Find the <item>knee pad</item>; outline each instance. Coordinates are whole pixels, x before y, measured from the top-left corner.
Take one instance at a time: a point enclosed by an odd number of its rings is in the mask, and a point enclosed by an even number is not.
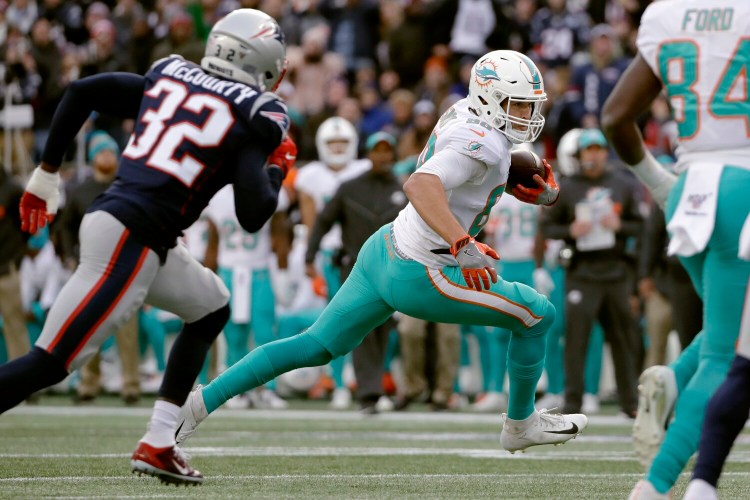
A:
[[[231,312],[229,304],[227,304],[213,312],[194,322],[190,323],[186,323],[183,330],[183,334],[194,336],[204,341],[209,344],[213,343],[228,321]]]
[[[311,335],[307,332],[299,334],[301,342],[299,346],[303,349],[306,360],[309,364],[306,366],[321,366],[330,362],[335,356]]]
[[[539,322],[522,332],[521,332],[523,336],[527,336],[529,337],[543,335],[547,333],[555,322],[556,314],[556,308],[550,301],[543,297],[542,297],[546,304],[542,318]]]

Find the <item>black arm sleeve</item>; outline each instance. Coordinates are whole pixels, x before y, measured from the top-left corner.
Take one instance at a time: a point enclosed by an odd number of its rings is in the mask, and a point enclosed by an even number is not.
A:
[[[313,262],[318,251],[323,238],[330,230],[336,222],[340,221],[343,209],[342,197],[342,189],[339,188],[333,198],[326,204],[321,212],[317,217],[311,235],[309,239],[304,262],[309,263]]]
[[[54,114],[51,125],[50,132],[42,157],[43,161],[53,166],[60,166],[65,150],[93,111],[119,118],[137,118],[146,80],[143,76],[127,73],[105,73],[81,79],[70,84]]]
[[[281,187],[282,177],[281,171],[277,168],[265,169],[266,153],[260,149],[247,147],[242,150],[238,156],[239,165],[234,180],[235,202],[235,212],[242,228],[251,233],[260,230],[265,223],[275,212],[278,200],[278,194]]]

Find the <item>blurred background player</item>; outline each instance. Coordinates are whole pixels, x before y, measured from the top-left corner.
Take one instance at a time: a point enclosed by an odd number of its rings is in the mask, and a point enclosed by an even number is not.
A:
[[[298,172],[294,186],[297,193],[302,222],[308,229],[311,236],[316,219],[328,201],[332,199],[340,184],[361,174],[371,167],[367,160],[357,160],[359,137],[353,125],[342,117],[332,117],[322,123],[315,134],[319,161],[308,164]],[[317,263],[307,262],[306,271],[321,295],[326,296],[330,300],[339,289],[341,282],[341,227],[337,224],[320,242],[320,258]],[[344,383],[343,375],[345,356],[332,361],[330,366],[334,387],[330,406],[337,409],[347,409],[351,403],[351,393]]]
[[[263,345],[275,338],[275,303],[270,271],[271,261],[275,256],[271,249],[271,237],[270,220],[256,233],[249,233],[242,228],[235,213],[234,188],[228,184],[214,196],[203,214],[208,226],[208,242],[204,264],[208,267],[216,270],[230,292],[231,317],[223,329],[227,344],[226,367],[230,367],[248,353],[251,336],[254,346]],[[239,408],[251,406],[255,408],[284,409],[289,405],[274,393],[275,381],[271,380],[265,387],[258,388],[233,400],[233,407]],[[279,202],[282,207],[289,202]]]
[[[557,204],[543,212],[542,226],[545,237],[556,239],[563,239],[572,250],[572,258],[565,277],[566,302],[565,379],[565,411],[580,411],[583,402],[585,355],[594,323],[598,320],[612,349],[620,408],[626,415],[634,416],[636,405],[636,366],[640,363],[638,354],[640,343],[630,308],[629,298],[632,279],[625,258],[626,240],[640,235],[642,221],[635,195],[635,185],[632,180],[608,165],[607,143],[601,131],[594,128],[581,131],[578,138],[579,174],[561,179],[561,197]]]
[[[306,263],[312,264],[323,240],[337,224],[340,228],[341,238],[341,277],[345,280],[351,272],[360,249],[370,235],[385,223],[391,221],[406,204],[407,200],[400,183],[391,171],[395,155],[396,139],[386,132],[377,132],[366,140],[367,159],[372,163],[370,169],[341,184],[316,219],[306,254]],[[352,360],[357,388],[357,398],[364,413],[376,413],[379,400],[384,396],[382,382],[386,349],[393,323],[390,319],[374,329],[352,353]]]
[[[546,333],[554,321],[555,312],[548,300],[526,285],[498,279],[495,268],[496,252],[473,238],[486,225],[491,209],[503,193],[508,176],[511,144],[535,141],[545,124],[540,109],[546,97],[539,70],[527,56],[511,51],[494,51],[480,58],[472,69],[469,95],[444,112],[420,158],[419,167],[403,187],[410,202],[393,223],[384,226],[367,240],[349,277],[315,323],[304,333],[257,348],[203,389],[192,392],[183,412],[177,439],[182,443],[194,433],[197,426],[228,399],[296,367],[321,365],[354,349],[373,328],[385,322],[396,310],[433,322],[481,324],[509,328],[513,332],[509,348],[508,370],[510,385],[508,413],[503,415],[502,448],[514,452],[539,444],[565,443],[587,426],[586,416],[554,414],[534,409],[535,388],[543,370]],[[550,166],[545,164],[545,180],[536,175],[537,188],[513,187],[513,194],[528,203],[550,205],[557,200],[559,193]]]
[[[274,19],[254,9],[238,9],[221,20],[212,30],[201,67],[177,56],[156,62],[145,76],[122,73],[105,73],[71,83],[56,112],[40,166],[34,172],[20,201],[21,229],[34,233],[55,215],[60,195],[59,167],[65,150],[92,111],[136,120],[134,132],[123,154],[117,180],[91,205],[81,224],[81,263],[52,306],[40,338],[31,352],[0,367],[1,413],[13,407],[30,394],[64,379],[68,372],[81,366],[145,301],[179,315],[186,322],[173,347],[148,429],[131,458],[131,469],[177,483],[200,483],[203,476],[189,466],[173,441],[178,413],[202,366],[209,348],[229,317],[228,292],[220,279],[190,256],[184,246],[176,245],[179,234],[193,223],[218,189],[229,183],[235,184],[237,217],[246,230],[257,231],[275,211],[281,181],[296,157],[296,146],[286,135],[289,123],[285,106],[271,92],[283,76],[285,57],[284,37]]]
[[[750,180],[750,141],[747,136],[747,56],[750,46],[746,36],[750,29],[750,4],[740,0],[729,0],[719,5],[703,0],[667,0],[650,4],[642,18],[637,42],[638,54],[605,104],[602,123],[617,152],[649,190],[655,201],[664,208],[671,237],[668,252],[679,256],[704,302],[704,330],[670,367],[651,367],[641,375],[638,417],[633,428],[636,451],[646,464],[658,447],[645,479],[638,482],[630,498],[666,498],[697,447],[707,402],[725,377],[734,354],[750,269],[750,262],[738,258],[740,232],[750,209],[746,188]],[[663,168],[645,148],[636,120],[664,88],[676,115],[678,130],[678,178]],[[677,411],[665,435],[663,431],[673,406]]]

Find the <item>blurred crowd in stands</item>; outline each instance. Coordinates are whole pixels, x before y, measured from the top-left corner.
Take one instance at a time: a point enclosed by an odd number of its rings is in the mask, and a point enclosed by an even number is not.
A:
[[[292,335],[309,325],[336,287],[328,271],[352,264],[336,259],[336,247],[322,248],[312,271],[305,258],[308,237],[316,230],[316,218],[341,182],[364,174],[373,165],[391,164],[390,173],[400,183],[412,172],[439,116],[467,93],[470,69],[480,55],[495,49],[512,49],[529,55],[542,71],[548,99],[544,107],[547,125],[533,149],[550,161],[569,186],[583,186],[579,197],[549,211],[500,203],[484,235],[501,253],[500,274],[521,272],[518,278],[557,298],[561,326],[549,341],[547,378],[539,389],[567,411],[596,411],[600,394],[603,343],[612,346],[620,409],[631,417],[635,407],[635,381],[644,364],[664,363],[669,331],[676,330],[684,347],[701,319],[683,317],[696,307],[670,309],[670,301],[690,301],[680,284],[690,286],[678,265],[666,259],[663,223],[646,193],[614,158],[598,129],[601,107],[635,53],[635,36],[647,0],[124,0],[116,1],[0,0],[0,106],[32,106],[33,123],[2,143],[9,162],[0,175],[1,286],[11,276],[20,283],[17,301],[32,344],[54,297],[76,264],[77,225],[85,205],[114,178],[117,158],[127,142],[133,123],[104,116],[92,116],[76,148],[71,147],[63,174],[66,181],[64,207],[49,232],[27,239],[14,232],[14,198],[41,154],[55,109],[70,81],[109,70],[145,73],[154,61],[174,53],[199,63],[212,24],[237,7],[258,8],[277,19],[287,38],[288,73],[277,91],[288,103],[294,138],[299,147],[298,172],[285,181],[285,202],[268,227],[274,257],[265,270],[273,288],[270,327],[272,338]],[[504,407],[503,380],[507,333],[462,325],[459,333],[443,333],[442,325],[423,326],[418,339],[425,354],[416,366],[426,377],[414,386],[414,366],[404,366],[397,341],[405,328],[393,325],[380,338],[382,366],[382,399],[368,393],[358,399],[369,412],[403,408],[420,399],[432,402],[435,410],[465,406],[471,400],[476,411],[496,411]],[[104,345],[101,371],[93,365],[65,382],[63,390],[74,390],[79,401],[91,400],[103,389],[120,392],[126,402],[136,402],[141,392],[154,392],[172,331],[179,330],[179,321],[165,312],[145,307],[117,338],[117,348]],[[351,176],[338,175],[310,217],[305,212],[305,198],[317,196],[303,182],[308,164],[342,170],[324,157],[328,143],[315,140],[321,124],[332,117],[344,118],[354,127],[353,154],[343,164],[358,163]],[[333,397],[337,407],[348,408],[357,382],[346,358],[341,366],[295,373],[265,390],[286,396]],[[671,163],[675,130],[668,102],[658,98],[641,125],[648,147],[667,164]],[[253,322],[259,321],[255,308],[244,316],[247,334],[224,339],[207,365],[204,381],[239,358],[255,340]],[[210,267],[221,268],[210,248],[212,234],[222,238],[223,224],[207,216],[186,234],[186,244]],[[3,285],[0,301],[5,346],[0,346],[0,361],[23,353],[29,344],[9,332],[13,307]],[[236,405],[281,408],[285,403],[272,395],[256,393]],[[622,273],[583,272],[591,257]],[[565,348],[567,331],[576,331],[575,348]],[[630,186],[614,196],[606,183]],[[251,252],[258,237],[238,240]],[[260,284],[263,269],[254,268],[250,278]],[[585,290],[598,283],[596,303]],[[410,336],[408,360],[414,358],[414,336]],[[616,281],[620,296],[607,295]],[[329,137],[331,144],[348,138]]]

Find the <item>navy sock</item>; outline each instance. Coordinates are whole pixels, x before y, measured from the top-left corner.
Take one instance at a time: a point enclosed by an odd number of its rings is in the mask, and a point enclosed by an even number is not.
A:
[[[724,382],[717,390],[707,406],[699,447],[699,455],[694,471],[694,478],[703,480],[716,487],[724,464],[736,438],[743,428],[750,412],[750,360],[740,356],[736,356]]]
[[[227,305],[192,323],[186,323],[182,331],[178,336],[174,343],[170,353],[163,381],[158,393],[160,398],[182,406],[187,398],[203,366],[209,349],[229,318],[231,309]]]
[[[0,401],[0,414],[16,406],[35,392],[55,384],[64,379],[69,374],[59,359],[40,348],[34,347],[29,353],[0,366],[0,393],[2,397]]]

